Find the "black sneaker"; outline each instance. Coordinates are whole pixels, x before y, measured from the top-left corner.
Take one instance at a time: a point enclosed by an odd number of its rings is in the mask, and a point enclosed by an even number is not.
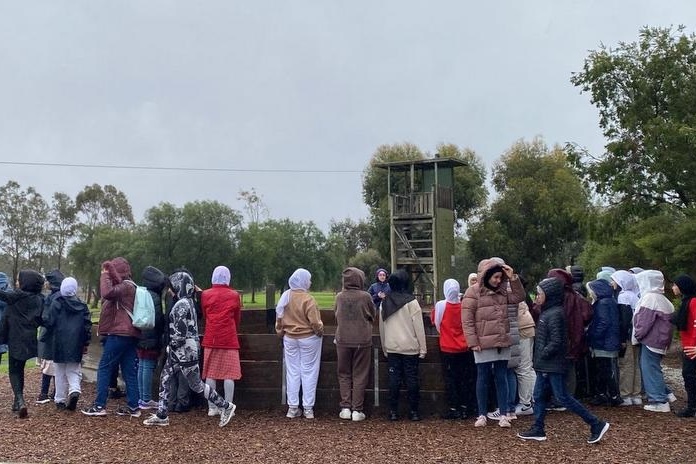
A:
[[[116,413],[117,415],[124,416],[136,417],[136,418],[141,416],[141,410],[138,408],[131,408],[127,406],[123,405],[117,408]]]
[[[676,412],[676,416],[682,418],[691,418],[696,416],[696,409],[690,408],[688,407]]]
[[[599,442],[608,430],[611,425],[607,422],[601,422],[595,426],[591,427],[591,433],[590,437],[587,442],[588,443],[593,444]]]
[[[547,439],[545,432],[533,427],[527,431],[517,433],[518,437],[524,440],[546,441]]]
[[[421,416],[420,416],[418,411],[410,411],[408,415],[408,418],[412,421],[419,421],[421,420]]]
[[[68,399],[68,403],[66,407],[68,410],[73,411],[75,410],[80,396],[80,392],[72,392],[71,394],[70,392]]]
[[[88,416],[104,416],[108,415],[104,407],[95,405],[93,405],[88,408],[84,409],[81,410],[82,413]]]
[[[442,419],[453,420],[461,419],[461,411],[455,408],[451,408],[441,416],[444,418]]]
[[[49,398],[48,394],[40,394],[37,398],[35,402],[35,404],[45,404],[51,401],[50,396]]]
[[[60,411],[66,410],[68,408],[66,404],[67,403],[62,402],[58,402],[57,404],[56,402],[56,409]]]
[[[399,420],[399,416],[397,412],[392,410],[392,411],[389,412],[388,419],[391,421],[397,421]]]
[[[615,397],[613,397],[609,399],[609,405],[612,407],[617,407],[622,405],[623,403],[623,399],[619,396]]]

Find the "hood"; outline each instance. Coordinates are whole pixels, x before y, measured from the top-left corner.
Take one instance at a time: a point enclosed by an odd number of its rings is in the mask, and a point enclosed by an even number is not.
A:
[[[65,277],[63,273],[59,269],[54,269],[45,274],[45,278],[48,283],[50,287],[51,292],[55,292],[60,290],[61,284]]]
[[[467,287],[470,287],[475,284],[474,279],[478,279],[478,274],[476,273],[470,273],[467,279]]]
[[[117,257],[110,261],[111,264],[116,272],[122,280],[131,279],[131,270],[130,266],[128,262],[125,258],[121,257]]]
[[[686,275],[681,275],[674,279],[675,286],[676,284],[679,289],[683,298],[687,298],[696,296],[696,283],[690,276]]]
[[[87,305],[75,296],[63,296],[59,297],[65,302],[65,307],[67,307],[68,311],[72,312],[81,313],[87,308]]]
[[[70,277],[66,277],[62,282],[60,288],[60,292],[61,296],[67,297],[76,296],[78,287],[78,284],[75,278]]]
[[[644,271],[644,269],[636,266],[629,269],[630,272],[634,274],[637,274]]]
[[[485,259],[480,262],[478,266],[478,280],[479,288],[489,288],[487,285],[491,275],[498,271],[502,271],[502,265],[505,264],[503,260],[499,258],[491,258],[489,259]],[[498,288],[506,288],[507,277],[503,271],[502,279]]]
[[[654,270],[646,270],[635,275],[637,280],[641,295],[644,296],[649,293],[653,293],[664,294],[664,276],[660,271]]]
[[[155,267],[151,266],[147,266],[142,273],[142,283],[147,289],[159,294],[161,294],[163,290],[169,286],[169,279],[162,271]]]
[[[177,299],[192,298],[194,294],[195,290],[195,285],[193,279],[190,274],[183,272],[176,272],[169,277],[170,282],[173,290]]]
[[[388,281],[391,291],[381,303],[381,308],[382,320],[386,321],[389,317],[415,298],[412,293],[410,275],[403,269],[399,269],[390,275]]]
[[[291,290],[300,290],[309,291],[311,284],[311,274],[308,270],[301,268],[297,268],[293,273],[288,280],[288,283]]]
[[[586,286],[591,295],[594,295],[596,301],[606,298],[613,298],[613,290],[611,286],[606,280],[598,279],[587,283]]]
[[[8,276],[4,273],[0,272],[0,291],[6,291],[11,289],[11,287]]]
[[[639,298],[638,296],[639,290],[638,283],[634,274],[623,270],[619,270],[612,274],[611,278],[621,289],[616,301],[620,304],[625,304],[629,305],[634,309]]]
[[[574,265],[570,267],[570,271],[573,281],[573,283],[579,283],[583,282],[584,278],[584,269],[580,266],[578,265]]]
[[[388,280],[389,274],[389,273],[386,269],[382,268],[378,268],[375,273],[375,279],[379,280],[378,278],[380,273],[384,272],[386,277]],[[385,281],[386,283],[386,280]]]
[[[572,289],[573,279],[572,275],[564,269],[559,268],[555,268],[550,270],[547,274],[547,278],[555,278],[560,280],[563,284],[566,289]]]
[[[541,308],[542,311],[555,306],[562,306],[564,295],[564,287],[562,282],[556,278],[546,278],[539,283],[538,286],[545,294],[546,298]]]
[[[225,285],[229,286],[231,279],[231,273],[228,267],[222,266],[217,266],[214,270],[211,279],[211,285]]]
[[[615,271],[616,273],[615,269],[608,267],[602,267],[600,271],[596,274],[596,279],[599,280],[604,280],[608,282],[612,281],[611,280],[611,276]]]
[[[35,293],[40,293],[42,290],[45,281],[43,276],[39,272],[32,270],[21,270],[18,277],[20,289],[26,292]]]
[[[353,267],[347,267],[342,273],[343,290],[355,289],[360,290],[364,290],[365,275],[363,271],[357,268]]]
[[[457,280],[453,279],[446,279],[443,285],[443,291],[447,302],[456,304],[460,302],[459,296],[460,294],[460,286]]]

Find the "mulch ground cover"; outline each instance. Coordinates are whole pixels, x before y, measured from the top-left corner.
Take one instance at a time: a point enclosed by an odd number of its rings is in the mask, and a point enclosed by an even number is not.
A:
[[[516,437],[516,432],[529,428],[533,416],[520,417],[509,429],[502,429],[492,420],[485,428],[473,428],[473,419],[462,421],[444,421],[433,411],[425,411],[422,422],[389,422],[383,417],[370,417],[364,422],[354,423],[338,419],[338,410],[316,411],[316,420],[287,419],[281,406],[274,410],[239,410],[227,427],[219,429],[216,418],[209,418],[203,408],[171,415],[169,427],[145,427],[142,423],[147,411],[140,418],[122,417],[113,413],[121,400],[111,400],[107,406],[110,413],[107,417],[88,417],[78,412],[58,411],[53,404],[33,405],[41,383],[38,368],[27,369],[26,397],[31,400],[28,419],[19,419],[11,412],[12,396],[7,374],[0,377],[0,462],[169,462],[306,463],[458,463],[469,462],[494,463],[507,462],[528,463],[677,463],[696,462],[696,419],[679,419],[672,413],[650,413],[637,406],[615,408],[589,407],[598,415],[611,423],[611,428],[599,445],[586,444],[589,430],[579,418],[567,412],[550,412],[547,418],[547,442],[525,442]],[[684,406],[684,396],[677,360],[671,358],[668,379],[680,400],[672,406],[676,409]],[[85,383],[78,408],[84,407],[94,399],[96,385]]]

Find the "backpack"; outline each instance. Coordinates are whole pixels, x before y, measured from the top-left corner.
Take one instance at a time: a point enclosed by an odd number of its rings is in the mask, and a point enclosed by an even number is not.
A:
[[[135,287],[135,296],[133,308],[133,312],[127,311],[132,320],[132,325],[137,328],[142,330],[153,329],[155,326],[155,311],[153,299],[146,287],[140,286],[134,282],[129,280],[125,280]]]

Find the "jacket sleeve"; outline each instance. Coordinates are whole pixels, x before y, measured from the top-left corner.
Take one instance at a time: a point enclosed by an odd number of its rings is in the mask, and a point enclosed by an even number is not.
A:
[[[636,340],[640,341],[647,336],[655,321],[656,316],[656,312],[650,309],[644,307],[640,307],[636,313],[633,320],[634,331],[634,335]]]
[[[510,280],[510,284],[511,292],[509,292],[507,296],[508,304],[517,304],[521,302],[525,301],[526,292],[518,276],[514,275],[512,280]]]
[[[409,303],[409,304],[413,306],[411,316],[414,329],[419,346],[419,355],[423,357],[427,354],[427,349],[423,318],[423,314],[419,304],[415,300]]]
[[[471,348],[475,347],[480,345],[476,329],[475,320],[476,322],[476,312],[478,304],[478,300],[475,294],[478,290],[478,285],[474,285],[467,290],[462,301],[462,324],[467,344]]]
[[[317,336],[323,336],[323,332],[324,328],[316,301],[314,298],[310,298],[305,307],[305,313],[312,329]]]
[[[8,304],[13,304],[17,302],[20,298],[22,296],[22,292],[18,291],[0,291],[0,300],[5,302]]]
[[[57,299],[53,299],[53,300],[48,307],[49,308],[45,308],[42,314],[42,325],[47,328],[52,328],[55,324],[56,317],[56,313],[58,309]]]
[[[92,327],[91,314],[88,308],[86,306],[83,315],[84,339],[84,346],[90,345],[91,337],[91,329]]]
[[[365,296],[365,300],[364,300],[362,313],[365,320],[373,323],[375,319],[375,308],[370,297]]]
[[[100,294],[103,299],[110,300],[119,300],[123,295],[127,284],[122,282],[120,277],[114,268],[112,263],[107,262],[102,265],[106,271],[101,273],[100,278]]]
[[[552,315],[547,321],[547,342],[542,350],[541,357],[543,359],[550,359],[557,355],[559,351],[563,349],[564,345],[564,340],[565,335],[564,326],[565,322],[560,311],[556,314]]]
[[[8,338],[9,327],[8,326],[8,308],[6,308],[0,320],[0,344],[7,344]]]

